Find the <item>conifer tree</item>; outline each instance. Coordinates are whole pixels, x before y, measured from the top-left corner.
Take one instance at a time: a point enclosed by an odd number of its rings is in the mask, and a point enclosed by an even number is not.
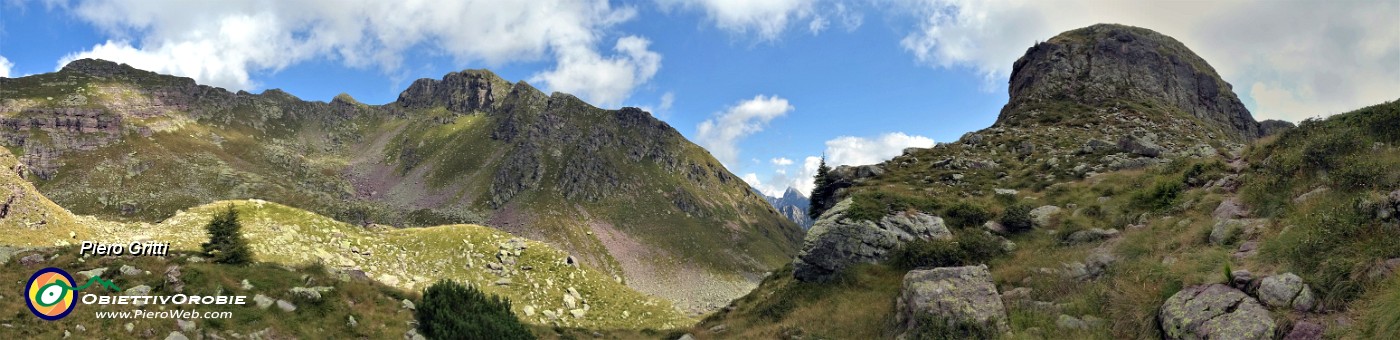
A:
[[[826,204],[833,194],[831,187],[831,180],[828,175],[831,169],[825,162],[824,155],[821,160],[814,179],[814,187],[809,197],[810,200],[808,212],[810,217],[815,220],[829,208]]]
[[[209,242],[202,244],[202,250],[213,262],[218,263],[239,265],[248,263],[252,261],[252,254],[246,241],[241,234],[241,225],[238,219],[238,214],[233,205],[229,205],[226,210],[217,214],[209,223],[206,228],[210,238]]]

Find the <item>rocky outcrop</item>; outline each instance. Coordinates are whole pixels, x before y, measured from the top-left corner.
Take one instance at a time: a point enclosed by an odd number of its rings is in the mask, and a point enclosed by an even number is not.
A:
[[[886,216],[878,221],[855,220],[847,216],[852,204],[852,199],[846,199],[824,213],[807,233],[803,246],[794,263],[794,277],[805,282],[826,281],[847,267],[860,263],[875,263],[885,260],[890,252],[907,242],[917,239],[949,239],[953,236],[941,218],[921,213],[900,212]]]
[[[857,184],[863,182],[865,179],[880,176],[886,172],[883,166],[876,164],[874,165],[868,165],[852,166],[846,165],[838,166],[830,171],[828,177],[833,195],[831,195],[824,200],[810,202],[811,206],[817,208],[818,211],[826,211],[848,196],[847,189]]]
[[[1271,307],[1286,308],[1292,308],[1299,311],[1308,311],[1316,307],[1316,300],[1310,287],[1299,277],[1292,272],[1268,277],[1261,280],[1256,293],[1260,301]]]
[[[1277,326],[1270,313],[1253,298],[1240,291],[1225,285],[1213,284],[1188,287],[1170,297],[1160,308],[1158,318],[1165,339],[1272,339]]]
[[[1110,106],[1117,102],[1130,101],[1168,105],[1221,128],[1233,137],[1246,140],[1262,136],[1262,129],[1231,89],[1206,62],[1177,40],[1147,29],[1113,24],[1099,24],[1062,33],[1030,48],[1014,63],[1009,86],[1010,102],[1003,108],[997,124],[1021,118],[1024,106],[1045,101],[1065,100],[1093,107]]]
[[[452,112],[465,113],[491,110],[499,106],[500,102],[512,89],[511,84],[488,70],[465,70],[446,74],[441,80],[425,78],[417,80],[399,95],[397,103],[406,108],[419,109],[441,106]]]
[[[991,278],[991,274],[985,265],[976,266],[951,267],[909,271],[904,277],[902,290],[896,302],[896,323],[900,332],[900,338],[909,337],[911,332],[920,328],[922,322],[946,322],[947,326],[968,325],[976,325],[994,330],[998,333],[1008,330],[1006,310]]]

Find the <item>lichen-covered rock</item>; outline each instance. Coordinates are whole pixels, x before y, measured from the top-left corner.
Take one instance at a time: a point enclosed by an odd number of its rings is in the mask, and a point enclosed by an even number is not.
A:
[[[1165,339],[1190,339],[1194,340],[1207,339],[1271,339],[1277,326],[1269,312],[1253,298],[1240,291],[1225,285],[1213,284],[1187,287],[1169,298],[1159,309],[1159,321]]]
[[[1299,277],[1292,272],[1268,277],[1261,280],[1257,292],[1260,301],[1271,307],[1286,308],[1290,307],[1300,311],[1307,311],[1313,309],[1316,304],[1316,300],[1309,286]]]
[[[1117,236],[1120,232],[1115,229],[1110,229],[1092,228],[1090,229],[1077,231],[1070,234],[1065,241],[1070,244],[1080,244],[1101,241]]]
[[[902,291],[896,302],[897,324],[901,332],[901,337],[920,327],[920,322],[937,321],[952,323],[974,324],[992,328],[1000,332],[1008,329],[1006,312],[986,265],[951,267],[909,271],[904,278]]]
[[[803,281],[824,281],[851,265],[859,263],[874,263],[885,260],[890,252],[906,242],[918,239],[950,239],[952,235],[941,218],[921,213],[896,213],[883,217],[879,222],[849,219],[848,214],[853,200],[846,199],[825,212],[808,232],[802,248],[794,262],[794,277]]]
[[[1046,205],[1034,209],[1030,211],[1030,215],[1036,228],[1042,228],[1050,226],[1052,217],[1057,214],[1062,210],[1060,207],[1051,205]]]

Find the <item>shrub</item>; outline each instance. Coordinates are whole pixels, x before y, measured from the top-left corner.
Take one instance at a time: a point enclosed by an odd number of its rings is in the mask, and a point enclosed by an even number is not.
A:
[[[935,316],[927,313],[919,314],[919,326],[905,338],[921,340],[955,340],[976,339],[980,340],[993,339],[998,339],[1000,335],[996,328],[986,324],[964,321],[953,322],[944,318]]]
[[[484,293],[470,286],[464,286],[452,281],[440,281],[424,290],[421,304],[417,305],[416,316],[420,332],[426,337],[432,339],[536,339],[511,311],[509,299]]]
[[[1138,191],[1133,194],[1132,201],[1135,206],[1140,209],[1152,211],[1161,211],[1166,210],[1174,206],[1184,187],[1181,181],[1169,178],[1156,181],[1152,186]]]
[[[950,225],[960,227],[967,227],[978,226],[993,218],[992,214],[983,206],[964,201],[961,201],[948,208],[944,214],[949,220]]]
[[[226,210],[216,215],[206,226],[206,230],[210,237],[209,242],[201,244],[202,250],[214,262],[218,263],[239,265],[248,263],[252,261],[252,255],[246,240],[241,236],[241,225],[238,219],[238,214],[233,205],[229,205]]]
[[[1005,227],[1008,232],[1015,233],[1026,231],[1032,228],[1033,224],[1030,212],[1033,209],[1028,205],[1022,203],[1018,203],[1007,207],[1000,220],[1001,224]]]
[[[1001,240],[984,232],[968,231],[957,234],[952,240],[915,240],[907,243],[893,252],[888,261],[895,266],[904,269],[959,266],[983,263],[995,257],[1005,253]]]
[[[854,195],[852,204],[847,213],[847,217],[856,220],[876,221],[891,213],[912,210],[927,212],[936,212],[940,206],[936,201],[926,196],[912,195],[876,190],[871,192],[863,192]]]

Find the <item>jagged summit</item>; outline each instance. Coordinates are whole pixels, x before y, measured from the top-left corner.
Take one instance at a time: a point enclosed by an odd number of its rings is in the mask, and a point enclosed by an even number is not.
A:
[[[1114,24],[1099,24],[1065,32],[1029,48],[1025,54],[1015,62],[1009,84],[1010,100],[998,116],[997,125],[1004,125],[1026,120],[1029,112],[1052,102],[1070,103],[1092,108],[1120,108],[1126,105],[1162,105],[1223,129],[1233,137],[1246,140],[1261,136],[1260,126],[1234,93],[1230,84],[1226,83],[1208,63],[1177,40],[1148,29]]]

